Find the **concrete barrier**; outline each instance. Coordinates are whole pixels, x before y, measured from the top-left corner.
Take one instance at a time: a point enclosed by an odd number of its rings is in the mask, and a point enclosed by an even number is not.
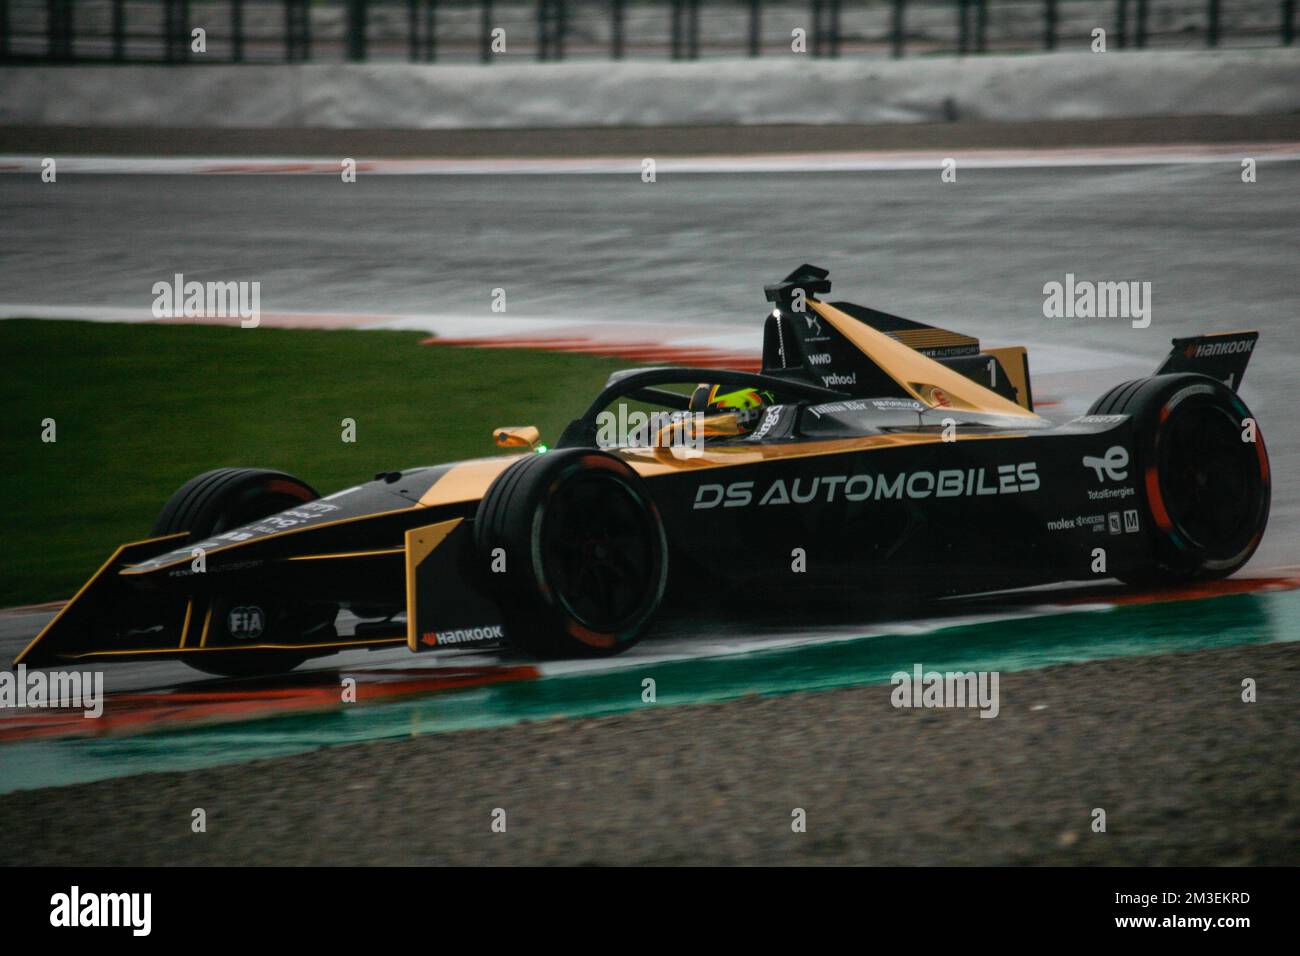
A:
[[[1300,51],[1287,49],[1209,51],[1072,53],[898,60],[828,60],[796,56],[675,63],[649,62],[461,66],[385,65],[164,66],[9,67],[0,94],[0,124],[111,127],[490,129],[728,124],[878,124],[955,120],[1020,121],[1164,116],[1273,114],[1300,111]]]

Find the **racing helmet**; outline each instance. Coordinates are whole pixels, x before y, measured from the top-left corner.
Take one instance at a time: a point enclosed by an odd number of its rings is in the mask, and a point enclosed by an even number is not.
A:
[[[702,383],[697,385],[690,398],[689,411],[703,413],[708,416],[732,414],[741,428],[757,420],[763,408],[774,403],[775,399],[771,392],[748,387],[723,392],[725,386],[714,384]]]

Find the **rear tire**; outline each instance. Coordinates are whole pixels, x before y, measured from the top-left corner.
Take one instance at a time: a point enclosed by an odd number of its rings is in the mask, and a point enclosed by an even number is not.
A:
[[[505,470],[482,497],[475,520],[475,544],[486,569],[504,551],[505,572],[486,574],[504,610],[507,638],[514,644],[538,656],[606,656],[620,653],[639,641],[661,603],[668,572],[667,541],[659,514],[640,477],[623,461],[600,450],[573,448],[523,458]]]
[[[1134,465],[1145,506],[1145,526],[1152,553],[1151,565],[1121,574],[1121,580],[1134,584],[1165,584],[1230,576],[1250,559],[1262,538],[1269,513],[1271,490],[1269,456],[1256,423],[1254,442],[1244,440],[1245,420],[1254,418],[1240,397],[1217,380],[1198,374],[1167,374],[1124,383],[1108,391],[1090,408],[1089,415],[1123,414],[1133,416]]]
[[[153,528],[154,537],[188,531],[187,543],[192,544],[320,497],[308,484],[284,472],[249,468],[220,468],[195,476],[174,493],[165,504]],[[266,622],[266,641],[295,640],[313,632],[333,636],[333,621],[338,608],[295,609],[269,595],[241,595],[237,597],[219,596],[211,598],[210,630],[220,644],[232,640],[229,625],[231,610],[247,604],[261,610]],[[293,651],[241,651],[237,649],[224,654],[187,654],[181,659],[195,669],[215,676],[246,677],[288,672],[310,658],[310,654]]]

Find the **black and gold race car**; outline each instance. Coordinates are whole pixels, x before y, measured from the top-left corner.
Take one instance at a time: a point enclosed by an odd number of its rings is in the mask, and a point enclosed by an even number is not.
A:
[[[17,659],[33,666],[146,658],[181,659],[207,672],[236,675],[279,671],[341,649],[407,644],[411,651],[510,644],[539,655],[614,654],[638,641],[669,594],[698,586],[746,594],[776,590],[788,602],[839,587],[880,596],[953,595],[1104,576],[1144,585],[1232,574],[1252,556],[1266,527],[1270,498],[1269,459],[1258,426],[1236,392],[1257,338],[1253,331],[1180,338],[1155,375],[1111,387],[1082,418],[1053,423],[1035,413],[1025,348],[982,349],[976,339],[826,297],[831,285],[824,270],[805,265],[769,288],[761,373],[693,368],[640,368],[617,373],[548,450],[531,427],[499,429],[496,441],[521,453],[386,473],[323,498],[300,479],[270,470],[226,467],[194,477],[166,502],[149,539],[121,546]]]

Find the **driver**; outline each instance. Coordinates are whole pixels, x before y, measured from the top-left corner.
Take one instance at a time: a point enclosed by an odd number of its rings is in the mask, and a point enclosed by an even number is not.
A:
[[[723,392],[725,386],[701,382],[695,389],[690,398],[689,412],[702,412],[707,416],[734,416],[735,434],[745,434],[756,427],[762,417],[763,409],[775,403],[775,397],[771,392],[752,388],[744,388]]]

